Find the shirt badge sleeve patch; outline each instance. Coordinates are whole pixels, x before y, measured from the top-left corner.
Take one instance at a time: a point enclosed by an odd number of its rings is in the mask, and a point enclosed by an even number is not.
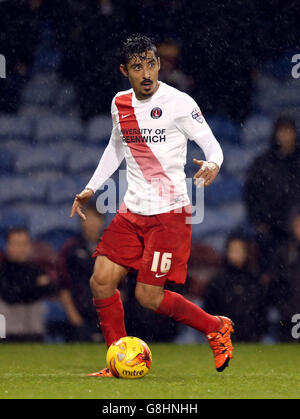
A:
[[[197,122],[202,123],[203,123],[204,120],[200,108],[196,107],[196,109],[195,107],[191,113],[192,118],[196,120]]]

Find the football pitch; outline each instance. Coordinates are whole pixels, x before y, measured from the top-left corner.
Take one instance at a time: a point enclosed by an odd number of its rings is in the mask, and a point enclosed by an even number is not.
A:
[[[258,344],[236,344],[234,356],[230,366],[222,373],[215,372],[212,354],[207,344],[196,345],[150,344],[153,357],[152,367],[148,375],[142,379],[130,380],[111,378],[86,377],[86,373],[97,371],[105,365],[106,348],[104,344],[43,345],[39,344],[9,344],[5,343],[0,345],[0,399],[12,398],[16,399],[79,399],[200,399],[215,398],[219,399],[262,398],[300,398],[300,377],[299,344],[262,345]]]

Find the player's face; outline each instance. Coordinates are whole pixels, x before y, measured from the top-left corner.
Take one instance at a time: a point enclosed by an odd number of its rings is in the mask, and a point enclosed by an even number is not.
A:
[[[293,152],[294,151],[297,135],[297,133],[293,127],[287,126],[282,126],[281,128],[280,126],[276,132],[276,136],[277,142],[280,146],[282,150],[285,154],[289,154]]]
[[[233,240],[229,243],[227,251],[227,258],[230,264],[238,268],[242,268],[245,264],[247,260],[247,251],[246,244],[241,240]]]
[[[27,233],[20,232],[16,233],[11,233],[8,240],[6,244],[6,251],[8,259],[13,262],[24,262],[28,261],[30,255],[31,249],[31,242],[29,237]]]
[[[122,65],[120,67],[122,74],[128,78],[138,100],[142,100],[151,97],[155,93],[158,88],[158,75],[160,67],[160,60],[155,55],[153,51],[149,50],[143,54],[133,56],[126,66]]]

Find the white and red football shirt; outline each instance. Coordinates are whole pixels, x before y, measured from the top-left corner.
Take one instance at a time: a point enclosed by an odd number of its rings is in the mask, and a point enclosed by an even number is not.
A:
[[[124,199],[124,203],[130,211],[144,215],[152,215],[170,211],[190,203],[187,191],[184,168],[186,161],[187,143],[188,139],[197,142],[204,152],[206,159],[214,162],[221,166],[223,159],[223,154],[220,146],[205,120],[196,102],[188,95],[160,81],[159,88],[150,98],[143,100],[138,100],[135,95],[133,89],[117,93],[112,102],[112,111],[113,128],[110,140],[97,168],[87,187],[95,191],[116,171],[125,156],[127,167],[127,175],[128,187]]]

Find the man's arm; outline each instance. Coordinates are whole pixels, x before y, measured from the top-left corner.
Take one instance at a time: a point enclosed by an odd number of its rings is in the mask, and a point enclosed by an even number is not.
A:
[[[82,207],[107,180],[119,167],[124,158],[124,149],[120,141],[116,127],[114,127],[112,131],[111,137],[108,145],[105,150],[95,171],[92,177],[87,185],[83,191],[75,197],[72,208],[70,216],[72,218],[76,212],[83,220],[87,219],[82,211]]]
[[[105,150],[95,171],[86,188],[91,190],[95,193],[109,177],[110,178],[113,174],[119,167],[124,158],[124,149],[121,143],[117,132],[117,128],[114,128],[108,145]]]
[[[214,181],[217,176],[223,161],[223,153],[219,143],[214,136],[207,123],[203,128],[202,135],[194,140],[199,146],[203,150],[206,160],[207,161],[198,160],[194,158],[193,162],[199,166],[200,168],[194,177],[194,182],[197,187],[199,183],[202,183],[201,178],[204,182],[204,186],[208,186]]]
[[[59,294],[59,298],[65,309],[68,319],[73,326],[75,327],[79,327],[83,325],[84,324],[84,320],[83,320],[74,303],[73,298],[71,292],[67,289],[62,289]]]
[[[192,161],[200,167],[200,168],[194,177],[194,182],[197,186],[201,186],[204,182],[204,186],[210,185],[216,177],[223,161],[223,153],[221,148],[200,110],[196,102],[192,98],[187,95],[184,95],[184,99],[181,106],[179,108],[179,113],[176,119],[176,124],[179,130],[183,132],[185,136],[191,140],[196,142],[198,146],[202,149],[205,155],[206,161],[194,159]]]

